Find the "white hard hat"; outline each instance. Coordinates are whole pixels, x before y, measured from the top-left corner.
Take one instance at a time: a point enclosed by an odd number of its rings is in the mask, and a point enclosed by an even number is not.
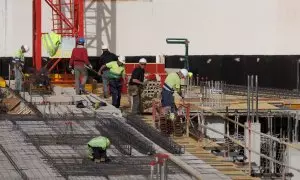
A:
[[[125,64],[125,57],[123,56],[119,56],[118,58],[118,62],[119,61],[124,64]]]
[[[181,69],[180,71],[184,77],[187,77],[188,73],[187,69]]]
[[[139,63],[144,64],[148,63],[146,62],[148,61],[144,58],[141,58],[139,61]]]
[[[102,50],[107,49],[108,49],[108,45],[103,45],[102,48]]]
[[[27,45],[22,45],[23,48],[25,52],[28,52],[29,50],[29,46]]]

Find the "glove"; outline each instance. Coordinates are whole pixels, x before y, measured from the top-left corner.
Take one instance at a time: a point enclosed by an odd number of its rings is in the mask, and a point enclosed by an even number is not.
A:
[[[170,113],[169,117],[171,121],[172,119],[172,122],[175,118],[175,114],[174,113]]]
[[[92,65],[91,64],[87,66],[90,67],[88,68],[93,69]]]

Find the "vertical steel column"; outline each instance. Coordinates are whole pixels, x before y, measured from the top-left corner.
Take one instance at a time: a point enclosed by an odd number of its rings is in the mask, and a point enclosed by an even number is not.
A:
[[[189,131],[190,117],[190,104],[186,104],[186,136],[189,137]]]
[[[83,37],[84,37],[84,16],[85,12],[84,14],[85,5],[84,0],[77,0],[78,2],[78,12],[76,12],[76,13],[78,17],[78,26],[77,24],[76,28],[77,26],[78,36]]]
[[[300,80],[300,76],[299,78],[300,74],[299,70],[300,72],[299,68],[300,62],[300,58],[297,62],[297,90],[298,92],[300,87],[299,86]]]
[[[185,45],[185,67],[189,72],[189,63],[188,60],[189,62],[188,57],[189,52],[188,54],[189,50],[189,42],[190,41],[186,40]]]
[[[254,77],[255,76],[251,75],[251,123],[255,122],[254,121]]]
[[[250,117],[250,77],[248,74],[247,79],[247,121],[249,121]]]
[[[156,165],[157,163],[157,168],[156,179],[158,180],[159,178],[160,173],[160,169],[159,158],[157,157],[155,157]]]
[[[10,89],[11,81],[11,63],[9,63],[9,79],[8,86]]]
[[[289,112],[288,117],[288,127],[287,132],[288,142],[291,142],[292,141],[291,134],[292,127],[291,126],[291,116]]]
[[[156,164],[156,162],[155,161],[151,161],[149,165],[150,165],[150,180],[153,180],[154,176],[154,167]]]
[[[295,142],[296,142],[300,141],[298,139],[299,135],[298,137],[299,128],[298,130],[299,122],[299,114],[297,111],[295,122]]]
[[[42,65],[41,54],[41,38],[42,34],[41,29],[42,9],[41,0],[33,0],[33,22],[33,49],[33,66],[39,71]]]
[[[259,123],[258,108],[258,77],[256,74],[255,78],[256,90],[256,123]]]
[[[250,77],[248,74],[248,85],[247,106],[247,115],[248,131],[248,137],[249,135],[248,140],[248,160],[249,168],[248,166],[249,175],[251,175],[251,149],[250,151],[251,147],[251,128],[250,111],[250,88],[251,84],[250,81]],[[254,76],[251,76],[251,79],[253,79],[252,77]],[[251,82],[253,82],[252,80]]]

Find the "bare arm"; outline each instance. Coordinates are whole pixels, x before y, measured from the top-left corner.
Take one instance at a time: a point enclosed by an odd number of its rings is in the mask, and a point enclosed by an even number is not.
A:
[[[143,84],[144,83],[139,80],[137,79],[132,79],[132,82],[139,84]]]
[[[102,74],[103,69],[107,66],[106,65],[102,65],[98,72],[98,74]]]

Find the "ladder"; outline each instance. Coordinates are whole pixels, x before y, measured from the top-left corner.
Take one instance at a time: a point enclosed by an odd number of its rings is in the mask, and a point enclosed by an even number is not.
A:
[[[51,7],[52,13],[52,31],[63,36],[69,36],[73,37],[77,36],[78,31],[75,25],[78,20],[77,15],[76,17],[75,12],[77,7],[75,3],[76,0],[45,0],[47,4]]]

